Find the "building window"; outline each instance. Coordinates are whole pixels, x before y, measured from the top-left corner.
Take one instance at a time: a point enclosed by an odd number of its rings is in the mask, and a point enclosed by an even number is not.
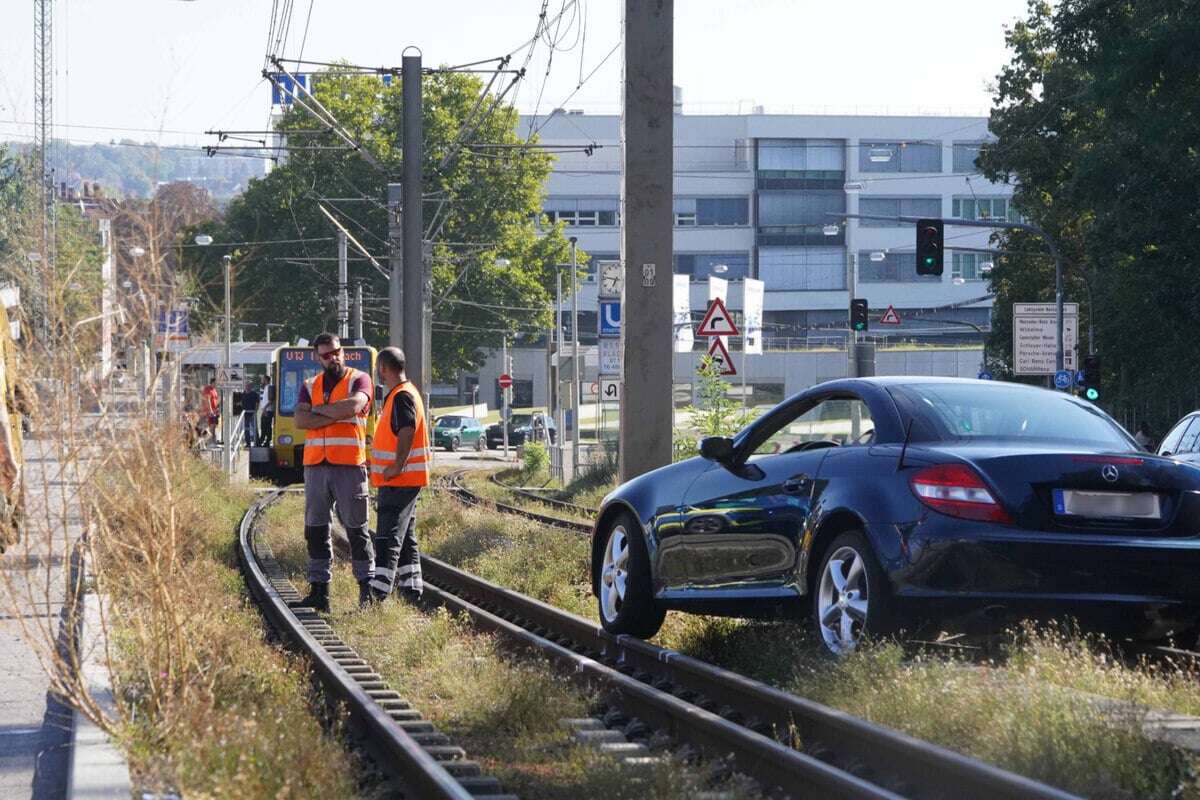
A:
[[[940,276],[925,276],[916,274],[915,252],[891,252],[859,250],[857,269],[858,281],[862,283],[891,282],[917,282],[936,283],[941,281]]]
[[[903,216],[930,218],[941,218],[941,197],[933,197],[913,197],[891,198],[861,197],[859,201],[859,213],[863,214],[894,217]],[[870,228],[911,227],[912,223],[907,222],[863,219],[858,222],[861,228]]]
[[[1006,220],[1012,222],[1020,222],[1022,217],[1015,211],[1008,197],[972,197],[954,197],[952,203],[952,216],[959,219],[978,220]]]
[[[744,226],[749,224],[749,201],[747,197],[731,197],[727,198],[674,198],[674,223],[676,227],[711,226]]]
[[[989,254],[983,253],[969,253],[953,252],[952,257],[952,278],[959,278],[969,281],[985,280],[986,276],[983,269],[983,265],[991,262],[993,257]]]
[[[953,146],[952,170],[956,173],[969,173],[974,174],[979,172],[979,168],[976,163],[982,149],[991,144],[990,142],[955,142]]]
[[[588,197],[575,198],[569,197],[547,197],[544,205],[543,214],[551,224],[562,221],[569,226],[586,227],[611,227],[619,225],[619,202],[618,198]]]
[[[675,274],[689,274],[692,280],[697,281],[705,280],[711,276],[734,280],[747,277],[749,270],[749,255],[745,252],[735,252],[731,253],[676,253],[673,257]],[[715,267],[722,264],[727,268],[723,271],[716,271]]]
[[[864,173],[887,172],[941,173],[942,169],[942,142],[895,142],[860,140],[859,145],[859,170]]]
[[[829,291],[846,289],[846,251],[840,247],[762,247],[759,251],[759,276],[769,290]]]
[[[802,177],[816,173],[843,173],[845,169],[845,141],[835,139],[758,139],[757,144],[757,167],[760,175],[764,173],[773,174],[778,173],[777,177]]]

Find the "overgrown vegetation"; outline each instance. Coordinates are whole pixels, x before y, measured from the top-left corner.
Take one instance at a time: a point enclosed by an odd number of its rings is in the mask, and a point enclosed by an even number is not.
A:
[[[107,722],[128,754],[139,787],[148,791],[174,791],[186,796],[257,798],[354,796],[358,767],[337,741],[324,732],[317,718],[306,664],[266,641],[263,621],[247,600],[230,541],[237,522],[253,498],[249,491],[227,488],[221,475],[198,461],[175,442],[164,445],[162,431],[150,426],[131,431],[125,447],[85,488],[83,495],[95,522],[93,545],[98,586],[110,600],[108,623],[113,649],[114,686],[120,717]],[[129,502],[131,497],[154,497],[156,502]]]
[[[599,699],[592,693],[578,688],[546,664],[524,655],[512,658],[493,637],[476,632],[468,622],[443,610],[427,612],[393,599],[365,613],[356,609],[357,588],[344,564],[335,568],[331,622],[337,631],[402,694],[505,785],[505,789],[527,800],[581,800],[585,798],[663,798],[667,800],[691,798],[708,788],[696,772],[670,760],[643,771],[619,768],[612,760],[589,748],[574,745],[559,720],[589,715]],[[297,583],[302,581],[306,555],[302,537],[302,501],[290,497],[268,512],[267,531],[274,552]],[[517,544],[519,556],[546,580],[538,584],[540,592],[563,603],[573,603],[570,582],[560,581],[556,561],[569,557],[566,550],[545,547],[541,554]],[[498,541],[481,525],[464,530],[436,552],[440,558],[491,559]],[[755,796],[743,783],[721,784],[732,800]],[[419,514],[420,537],[432,524]],[[554,586],[569,587],[558,593]]]
[[[546,471],[549,465],[549,454],[545,445],[541,442],[528,441],[523,445],[521,474],[526,480],[530,477]]]
[[[697,373],[699,405],[690,405],[681,411],[681,415],[691,420],[690,429],[676,428],[673,439],[673,460],[680,461],[698,455],[700,439],[709,436],[732,436],[752,420],[755,413],[742,408],[740,403],[729,396],[727,382],[721,377],[721,363],[706,355],[701,360]]]

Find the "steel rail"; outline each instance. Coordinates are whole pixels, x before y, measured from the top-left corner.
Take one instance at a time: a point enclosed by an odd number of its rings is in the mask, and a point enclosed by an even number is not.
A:
[[[1042,783],[791,694],[746,677],[632,637],[610,635],[593,622],[502,587],[427,556],[422,556],[423,577],[447,604],[470,613],[483,624],[512,635],[588,675],[610,681],[618,692],[629,697],[638,715],[648,715],[681,738],[693,740],[715,752],[733,752],[742,769],[790,792],[820,788],[822,796],[929,797],[964,797],[1011,800],[1034,798],[1066,800],[1075,796]],[[680,704],[680,698],[653,688],[668,686],[694,702]],[[804,752],[789,745],[801,742]]]
[[[548,506],[569,512],[580,516],[587,517],[593,514],[595,510],[573,503],[539,495],[537,492],[520,487],[515,487],[504,484],[493,473],[489,475],[489,482],[517,496],[538,502]]]
[[[279,489],[267,492],[256,500],[243,517],[239,526],[237,552],[250,594],[272,626],[304,652],[329,696],[346,705],[349,712],[366,730],[370,748],[381,755],[380,764],[396,775],[415,796],[437,800],[468,800],[479,796],[467,790],[471,780],[461,781],[405,728],[403,720],[413,721],[419,715],[409,709],[396,693],[388,690],[380,677],[348,647],[342,645],[324,620],[310,609],[291,609],[279,585],[291,586],[283,576],[269,576],[261,563],[254,540],[255,526],[263,511],[288,490]],[[407,725],[423,732],[432,732],[432,726],[425,721]],[[480,783],[495,782],[490,777]],[[438,744],[428,746],[435,750]]]
[[[501,512],[524,517],[551,526],[583,534],[591,534],[593,529],[591,524],[538,513],[530,510],[486,498],[468,489],[462,482],[462,471],[448,474],[444,488],[453,493],[469,505],[492,508]]]

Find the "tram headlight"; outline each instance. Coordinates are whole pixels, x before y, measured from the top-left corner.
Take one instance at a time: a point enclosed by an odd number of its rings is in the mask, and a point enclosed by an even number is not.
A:
[[[278,440],[281,445],[291,445],[293,441],[293,437],[289,435],[281,435]]]

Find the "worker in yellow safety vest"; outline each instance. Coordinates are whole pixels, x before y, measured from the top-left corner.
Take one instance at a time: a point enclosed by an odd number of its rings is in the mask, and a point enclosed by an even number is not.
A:
[[[340,339],[332,333],[322,333],[313,340],[314,351],[322,369],[315,377],[301,385],[294,417],[296,426],[307,431],[303,452],[305,498],[304,534],[308,551],[307,577],[310,584],[310,593],[296,604],[325,612],[329,610],[328,588],[332,577],[331,506],[336,501],[339,517],[349,537],[353,575],[359,582],[359,605],[365,605],[371,598],[369,583],[374,573],[374,553],[367,527],[369,494],[367,460],[367,427],[373,388],[370,375],[344,365]]]
[[[378,489],[377,504],[377,527],[374,543],[376,558],[375,570],[371,585],[373,599],[382,600],[395,589],[398,595],[413,601],[419,600],[423,589],[418,545],[415,533],[415,508],[420,490],[429,483],[430,442],[423,403],[419,389],[407,379],[405,368],[405,355],[399,347],[386,347],[377,355],[377,366],[380,380],[386,387],[386,399],[376,425],[371,452],[371,484]]]

